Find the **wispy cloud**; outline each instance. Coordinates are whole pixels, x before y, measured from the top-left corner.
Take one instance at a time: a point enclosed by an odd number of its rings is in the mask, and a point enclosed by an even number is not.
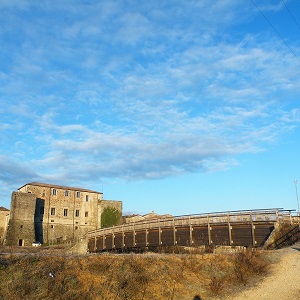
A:
[[[258,13],[251,3],[247,4],[232,0],[219,1],[160,2],[144,2],[137,6],[121,1],[81,2],[75,5],[72,1],[47,1],[43,4],[29,2],[1,1],[0,6],[4,26],[0,33],[0,41],[5,46],[1,52],[1,69],[0,78],[4,79],[0,91],[1,102],[5,108],[0,107],[0,115],[3,121],[0,127],[2,154],[0,163],[2,167],[1,181],[11,183],[18,178],[25,181],[35,178],[56,181],[76,182],[93,178],[114,177],[132,180],[175,176],[191,172],[214,172],[238,164],[237,155],[260,151],[278,139],[281,135],[299,124],[299,111],[295,107],[295,97],[300,91],[300,70],[294,57],[283,44],[274,37],[269,37],[246,28],[237,34],[235,28],[241,24],[251,25],[251,21]],[[269,1],[265,9],[277,13],[282,7]],[[283,93],[285,97],[286,104],[281,101]],[[8,38],[16,33],[15,39]]]

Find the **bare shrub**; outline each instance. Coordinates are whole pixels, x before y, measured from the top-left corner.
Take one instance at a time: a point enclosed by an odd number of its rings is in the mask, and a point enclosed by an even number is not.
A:
[[[217,277],[213,276],[210,280],[209,284],[209,288],[212,293],[215,294],[219,294],[223,288],[224,283],[223,278],[219,277]]]
[[[266,272],[268,267],[269,263],[265,256],[264,256],[262,252],[256,251],[254,249],[248,248],[247,250],[236,254],[234,259],[233,261],[234,267],[233,265],[234,273],[238,282],[242,283],[246,283],[248,279],[249,276],[255,274],[261,274]]]

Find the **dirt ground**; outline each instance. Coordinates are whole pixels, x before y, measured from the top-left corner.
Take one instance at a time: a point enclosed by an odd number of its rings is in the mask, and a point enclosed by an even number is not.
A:
[[[261,280],[256,286],[252,287],[233,297],[228,296],[228,297],[224,299],[231,300],[267,300],[272,299],[289,300],[300,299],[300,278],[299,280],[300,273],[300,242],[291,247],[280,250],[276,250],[279,258],[279,262],[272,265],[270,274]]]

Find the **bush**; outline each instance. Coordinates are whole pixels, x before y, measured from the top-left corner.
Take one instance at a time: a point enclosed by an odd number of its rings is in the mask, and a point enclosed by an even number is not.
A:
[[[121,224],[122,214],[119,210],[113,207],[105,207],[101,215],[101,228],[111,227],[116,225],[120,225]]]

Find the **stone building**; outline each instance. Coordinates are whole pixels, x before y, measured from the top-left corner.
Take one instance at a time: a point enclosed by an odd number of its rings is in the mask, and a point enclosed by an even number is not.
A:
[[[10,212],[9,210],[1,206],[0,209],[0,245],[3,244],[5,235],[6,235],[6,231],[8,223]]]
[[[173,216],[169,214],[160,215],[152,211],[153,212],[143,215],[136,214],[123,216],[123,223],[125,224],[129,223],[133,223],[141,221],[145,221],[150,220],[168,218],[172,218]]]
[[[103,200],[102,193],[86,189],[33,182],[24,185],[18,189],[18,192],[12,192],[10,216],[5,241],[6,245],[30,246],[35,240],[44,243],[60,243],[66,241],[75,240],[89,231],[100,228],[101,220],[101,214],[104,207],[110,206],[116,208],[122,212],[122,201]]]

